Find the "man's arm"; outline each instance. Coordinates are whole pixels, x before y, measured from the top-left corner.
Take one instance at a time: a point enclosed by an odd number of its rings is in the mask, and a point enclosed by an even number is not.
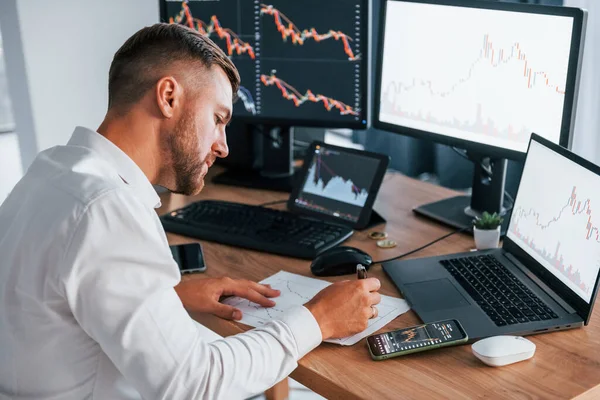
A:
[[[312,313],[303,307],[294,308],[279,321],[274,321],[261,328],[210,343],[204,340],[200,331],[184,309],[174,289],[179,281],[179,272],[171,256],[165,238],[157,233],[158,220],[139,203],[132,202],[131,196],[114,190],[96,200],[81,218],[65,255],[65,294],[77,321],[90,337],[95,340],[129,382],[147,399],[243,398],[264,391],[288,375],[297,365],[297,360],[321,342],[321,331]]]

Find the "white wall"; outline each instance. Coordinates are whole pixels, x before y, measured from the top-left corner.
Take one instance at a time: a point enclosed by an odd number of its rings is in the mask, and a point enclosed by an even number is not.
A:
[[[14,133],[4,133],[0,135],[0,206],[21,177],[22,175],[21,163],[17,135]]]
[[[21,153],[24,169],[28,166],[39,151],[67,141],[76,125],[81,125],[96,129],[104,116],[107,106],[108,71],[114,53],[132,33],[143,27],[159,21],[158,0],[0,0],[0,25],[4,42],[9,88],[14,107],[16,127],[21,145]]]
[[[573,151],[595,163],[600,165],[600,112],[600,78],[598,71],[600,64],[600,0],[565,0],[564,5],[583,8],[588,11],[587,31],[585,41],[584,55],[583,59],[575,128],[572,147]]]

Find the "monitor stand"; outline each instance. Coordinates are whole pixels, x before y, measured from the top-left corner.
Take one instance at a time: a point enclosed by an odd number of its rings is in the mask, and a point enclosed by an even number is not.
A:
[[[253,136],[253,149],[247,149],[253,151],[253,165],[246,168],[235,168],[229,169],[225,172],[215,176],[212,181],[217,184],[222,184],[282,192],[291,192],[300,172],[294,168],[293,147],[293,127],[287,126],[263,125],[248,125],[248,134]]]
[[[475,164],[473,179],[472,195],[457,196],[439,201],[422,205],[413,209],[414,212],[434,220],[459,229],[468,229],[471,233],[474,218],[479,216],[485,211],[492,213],[497,213],[505,217],[501,229],[501,236],[505,235],[508,225],[507,209],[503,206],[507,161],[501,158],[491,158],[469,152],[469,157]]]

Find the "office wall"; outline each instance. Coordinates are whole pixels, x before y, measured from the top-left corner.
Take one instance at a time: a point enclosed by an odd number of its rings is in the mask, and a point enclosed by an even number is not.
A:
[[[77,124],[96,129],[106,112],[108,70],[113,54],[128,37],[142,27],[159,21],[158,0],[0,0],[0,27],[4,41],[6,64],[9,88],[14,108],[16,127],[21,145],[22,166],[26,169],[38,152],[52,146],[65,143]]]

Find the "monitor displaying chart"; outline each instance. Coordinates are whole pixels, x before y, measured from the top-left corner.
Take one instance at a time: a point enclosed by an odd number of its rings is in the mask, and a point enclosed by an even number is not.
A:
[[[507,236],[585,301],[590,302],[600,265],[600,177],[594,173],[545,147],[533,140],[525,164],[523,173],[511,218]]]
[[[569,89],[567,79],[571,54],[574,18],[568,16],[399,1],[387,1],[383,48],[378,120],[384,123],[445,136],[454,140],[468,141],[524,153],[532,131],[558,144],[563,123],[566,94]]]
[[[362,210],[367,200],[380,163],[380,159],[358,154],[344,152],[324,146],[316,146],[308,172],[307,177],[297,198],[294,203],[300,207],[341,218],[354,222],[358,221]]]
[[[275,0],[271,1],[251,0],[161,0],[161,13],[163,21],[187,26],[214,40],[232,60],[241,75],[241,86],[237,94],[239,99],[234,106],[234,116],[253,121],[263,120],[289,122],[298,125],[310,125],[365,128],[367,124],[368,88],[368,41],[369,9],[367,0]]]

